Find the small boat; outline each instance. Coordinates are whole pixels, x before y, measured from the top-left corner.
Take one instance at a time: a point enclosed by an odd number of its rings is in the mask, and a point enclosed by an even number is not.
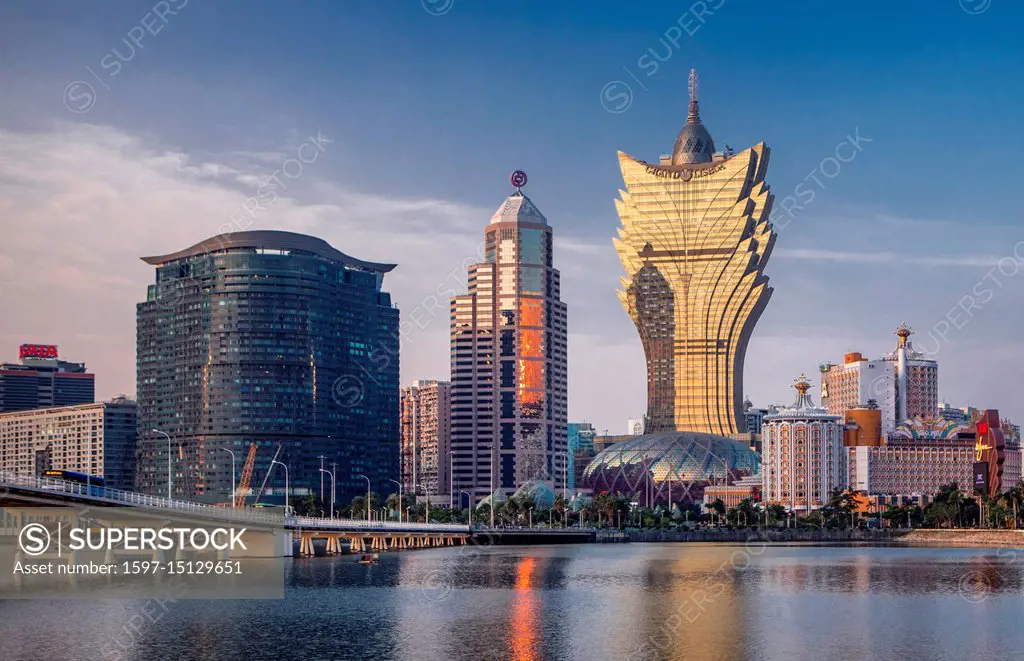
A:
[[[380,558],[378,553],[373,554],[362,554],[357,558],[356,562],[360,564],[380,564]]]

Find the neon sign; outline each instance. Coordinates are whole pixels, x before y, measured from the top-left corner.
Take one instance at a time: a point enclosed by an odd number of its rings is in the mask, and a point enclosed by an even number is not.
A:
[[[20,345],[19,358],[58,358],[57,345],[26,344]]]

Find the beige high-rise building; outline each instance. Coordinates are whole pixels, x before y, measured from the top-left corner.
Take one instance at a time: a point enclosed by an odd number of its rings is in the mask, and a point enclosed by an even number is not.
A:
[[[405,493],[418,493],[431,496],[450,495],[450,467],[452,458],[449,454],[450,445],[451,404],[450,383],[445,381],[421,380],[401,389],[400,406],[401,444],[400,450],[401,479]]]
[[[485,228],[485,262],[468,267],[468,293],[451,300],[452,445],[455,451],[454,489],[472,493],[475,500],[494,492],[508,496],[527,482],[542,481],[555,491],[562,489],[568,475],[567,434],[567,307],[560,299],[560,275],[553,265],[552,230],[543,214],[520,189],[527,177],[518,170],[511,179],[516,190],[501,204]]]
[[[646,355],[648,383],[647,433],[675,430],[697,431],[729,436],[743,431],[743,359],[752,331],[772,292],[763,271],[776,238],[769,219],[773,197],[765,180],[769,150],[763,142],[737,154],[718,152],[698,113],[696,73],[691,71],[689,115],[671,154],[655,165],[618,153],[625,186],[616,205],[622,224],[614,243],[626,272],[619,295],[623,305],[637,326]]]

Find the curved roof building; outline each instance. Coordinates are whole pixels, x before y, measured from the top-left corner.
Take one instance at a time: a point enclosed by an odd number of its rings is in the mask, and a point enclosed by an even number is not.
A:
[[[354,259],[319,238],[280,231],[243,231],[215,236],[180,251],[142,259],[157,268],[145,300],[137,305],[137,371],[139,438],[138,488],[147,493],[168,494],[168,443],[173,447],[171,493],[184,499],[227,500],[232,492],[232,450],[241,469],[251,443],[257,444],[254,482],[269,474],[267,502],[283,502],[285,472],[269,465],[279,446],[279,460],[287,464],[292,492],[321,494],[321,467],[334,465],[337,503],[367,490],[362,474],[371,478],[375,492],[386,494],[393,489],[388,479],[398,473],[398,312],[382,287],[383,276],[395,266]]]
[[[776,237],[768,217],[773,199],[765,179],[769,150],[763,142],[735,155],[716,153],[713,140],[699,117],[696,74],[691,72],[689,116],[677,139],[672,155],[653,165],[620,152],[618,156],[625,186],[615,204],[622,224],[614,243],[625,271],[619,299],[637,327],[646,355],[648,382],[647,430],[651,432],[677,430],[701,431],[725,436],[744,431],[742,408],[744,355],[753,330],[772,293],[763,272]]]
[[[597,492],[620,492],[645,506],[670,502],[701,502],[704,488],[710,484],[727,484],[741,477],[757,474],[760,462],[757,454],[743,443],[711,434],[696,432],[669,432],[643,435],[611,445],[596,456],[584,471],[583,484]]]

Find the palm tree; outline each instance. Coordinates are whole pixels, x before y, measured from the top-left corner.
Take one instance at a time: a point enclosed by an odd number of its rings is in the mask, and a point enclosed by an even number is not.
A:
[[[945,503],[956,508],[956,521],[957,525],[962,525],[962,521],[960,520],[961,510],[966,496],[955,481],[949,485],[941,489],[939,496],[935,499],[938,500],[941,495],[945,495]]]
[[[1020,511],[1024,505],[1024,480],[1015,486],[1009,489],[1002,497],[1012,511],[1012,527],[1016,530]]]

